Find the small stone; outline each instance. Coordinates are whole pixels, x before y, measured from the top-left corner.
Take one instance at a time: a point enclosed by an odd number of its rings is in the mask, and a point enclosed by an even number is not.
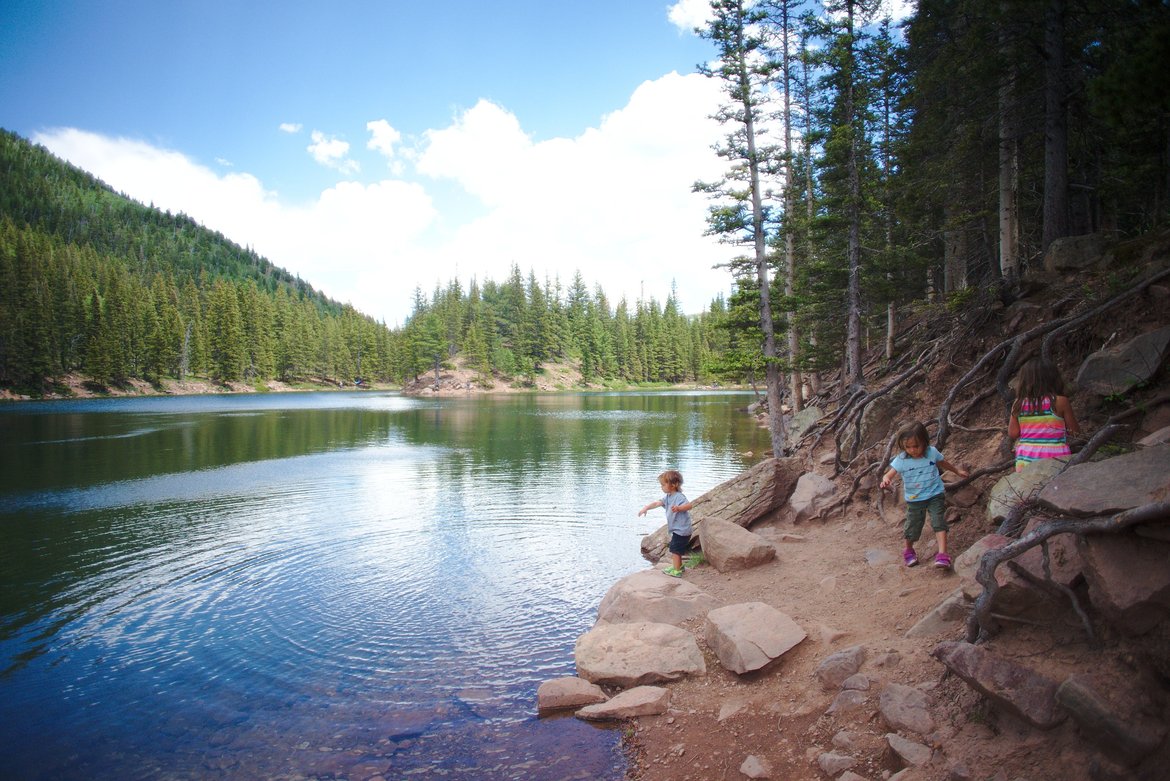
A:
[[[752,779],[766,779],[771,778],[771,766],[765,761],[753,755],[747,757],[741,765],[739,769],[742,774]]]

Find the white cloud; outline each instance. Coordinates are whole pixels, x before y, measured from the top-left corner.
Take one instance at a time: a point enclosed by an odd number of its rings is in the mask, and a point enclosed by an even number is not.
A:
[[[393,160],[396,154],[395,145],[401,141],[401,133],[384,120],[367,121],[366,128],[371,133],[371,138],[367,144],[367,148],[374,150],[385,156],[389,160]]]
[[[513,263],[542,280],[557,277],[567,286],[578,269],[588,284],[599,284],[615,304],[624,295],[632,303],[642,295],[664,302],[676,280],[683,311],[697,312],[730,286],[730,276],[710,267],[735,253],[705,236],[706,200],[689,190],[694,180],[718,178],[724,164],[710,149],[723,131],[709,118],[720,100],[718,85],[702,76],[672,74],[641,84],[626,105],[576,137],[534,142],[513,113],[485,100],[454,118],[448,127],[426,131],[417,158],[417,175],[370,182],[341,181],[307,204],[285,204],[250,173],[217,173],[179,153],[138,141],[67,129],[38,134],[33,140],[140,201],[185,214],[257,252],[326,293],[392,325],[408,317],[414,288],[428,292],[458,276],[465,286],[471,277],[504,281]],[[483,204],[474,217],[438,210],[433,196],[454,183]],[[348,161],[346,143],[314,133],[315,147],[332,150],[329,161]],[[374,138],[389,140],[389,123],[367,125]]]
[[[359,164],[348,157],[350,147],[349,143],[335,137],[326,135],[320,131],[313,130],[311,134],[312,143],[306,149],[318,163],[346,174],[356,173],[360,168]]]
[[[917,0],[883,0],[882,7],[883,14],[889,14],[894,22],[899,22],[915,13],[917,6]]]
[[[710,0],[679,0],[667,8],[668,20],[683,32],[690,33],[696,28],[703,28],[712,17],[712,12]]]
[[[291,134],[295,134],[300,132],[303,126],[299,123],[281,123],[278,128],[283,132]]]

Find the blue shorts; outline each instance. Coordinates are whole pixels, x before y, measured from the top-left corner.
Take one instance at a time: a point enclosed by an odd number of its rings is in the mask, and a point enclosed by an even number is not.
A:
[[[685,553],[690,549],[691,541],[691,535],[683,535],[672,533],[669,545],[669,553],[681,555]]]

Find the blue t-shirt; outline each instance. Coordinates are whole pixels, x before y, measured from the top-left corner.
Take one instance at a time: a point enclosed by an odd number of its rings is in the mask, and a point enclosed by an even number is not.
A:
[[[662,501],[666,510],[668,530],[673,534],[688,535],[692,534],[692,523],[690,511],[674,511],[675,506],[688,503],[685,495],[680,492],[674,492],[664,496]]]
[[[932,498],[946,490],[937,464],[945,459],[934,446],[928,446],[923,458],[910,458],[904,451],[892,460],[891,467],[900,474],[903,482],[904,497],[906,501],[922,501]]]

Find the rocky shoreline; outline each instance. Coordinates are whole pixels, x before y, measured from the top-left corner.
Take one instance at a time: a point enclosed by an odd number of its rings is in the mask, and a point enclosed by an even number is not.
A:
[[[626,723],[632,778],[836,778],[845,781],[968,779],[1153,779],[1170,754],[1170,698],[1154,678],[1170,675],[1165,632],[1170,606],[1170,526],[1154,524],[1125,535],[1085,536],[1079,544],[1051,549],[1061,571],[1055,576],[1036,549],[1000,573],[994,611],[1012,628],[989,644],[966,643],[970,614],[981,591],[977,571],[983,555],[1009,543],[997,534],[979,532],[997,520],[981,502],[965,508],[955,533],[963,552],[952,571],[902,567],[890,519],[853,514],[836,536],[828,524],[794,520],[833,500],[832,494],[797,489],[812,473],[797,459],[767,460],[751,470],[775,503],[742,524],[719,520],[742,496],[742,476],[694,501],[706,560],[675,580],[650,567],[615,583],[599,605],[597,623],[575,645],[577,676],[547,681],[539,689],[536,703],[541,714],[571,711],[581,720]],[[1130,507],[1165,500],[1170,483],[1170,429],[1152,438],[1132,455],[1079,466],[1045,482],[1045,500],[1059,513],[1080,517],[1102,511],[1095,498],[1105,494]],[[1067,601],[1044,586],[1046,567],[1057,580],[1087,582],[1086,607],[1106,630],[1106,638],[1086,638]],[[642,550],[658,551],[650,534]]]

